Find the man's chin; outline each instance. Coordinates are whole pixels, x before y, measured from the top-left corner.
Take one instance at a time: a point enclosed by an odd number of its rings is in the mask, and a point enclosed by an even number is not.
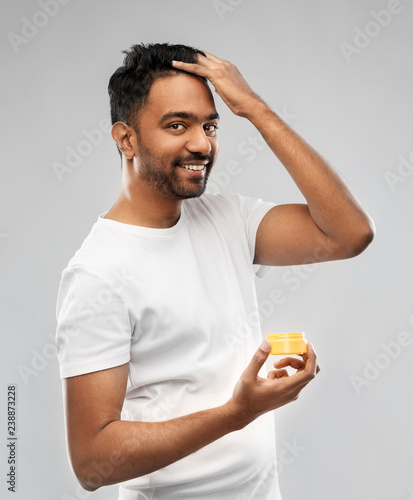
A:
[[[200,183],[195,183],[190,186],[186,185],[179,188],[175,190],[175,194],[180,200],[200,197],[206,190],[207,178],[206,178]]]
[[[176,194],[177,198],[181,200],[195,198],[199,197],[205,192],[206,186],[207,185],[203,185],[201,189],[189,191],[189,190],[178,192]]]

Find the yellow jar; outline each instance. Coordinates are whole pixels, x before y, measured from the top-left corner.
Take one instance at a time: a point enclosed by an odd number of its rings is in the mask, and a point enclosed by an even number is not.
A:
[[[298,333],[287,333],[267,334],[267,339],[271,344],[271,349],[270,354],[278,355],[291,354],[301,354],[307,352],[307,343],[303,331]]]

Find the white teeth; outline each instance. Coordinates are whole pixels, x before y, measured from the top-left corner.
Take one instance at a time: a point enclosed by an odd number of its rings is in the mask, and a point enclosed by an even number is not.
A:
[[[205,166],[203,165],[182,165],[180,166],[187,169],[199,171],[204,169]]]

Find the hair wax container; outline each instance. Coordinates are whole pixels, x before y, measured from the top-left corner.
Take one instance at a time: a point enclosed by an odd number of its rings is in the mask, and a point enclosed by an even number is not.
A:
[[[285,333],[267,334],[267,339],[271,344],[271,349],[270,354],[276,355],[293,354],[302,354],[307,352],[307,344],[304,332],[295,332],[293,333]]]

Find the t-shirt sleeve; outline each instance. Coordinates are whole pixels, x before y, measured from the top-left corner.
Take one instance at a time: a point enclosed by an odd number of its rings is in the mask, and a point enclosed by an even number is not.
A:
[[[130,358],[130,347],[134,324],[134,315],[124,295],[121,283],[115,280],[108,279],[96,272],[81,266],[67,267],[63,272],[58,294],[56,311],[57,321],[56,342],[61,378],[65,378],[110,368],[129,362]]]
[[[275,203],[270,202],[266,202],[259,198],[243,196],[237,194],[236,196],[241,216],[243,219],[252,263],[255,256],[255,250],[256,236],[259,225],[263,218],[269,210],[275,206]],[[262,278],[268,274],[272,268],[270,266],[258,265],[254,265],[254,270],[255,274],[258,278]]]

